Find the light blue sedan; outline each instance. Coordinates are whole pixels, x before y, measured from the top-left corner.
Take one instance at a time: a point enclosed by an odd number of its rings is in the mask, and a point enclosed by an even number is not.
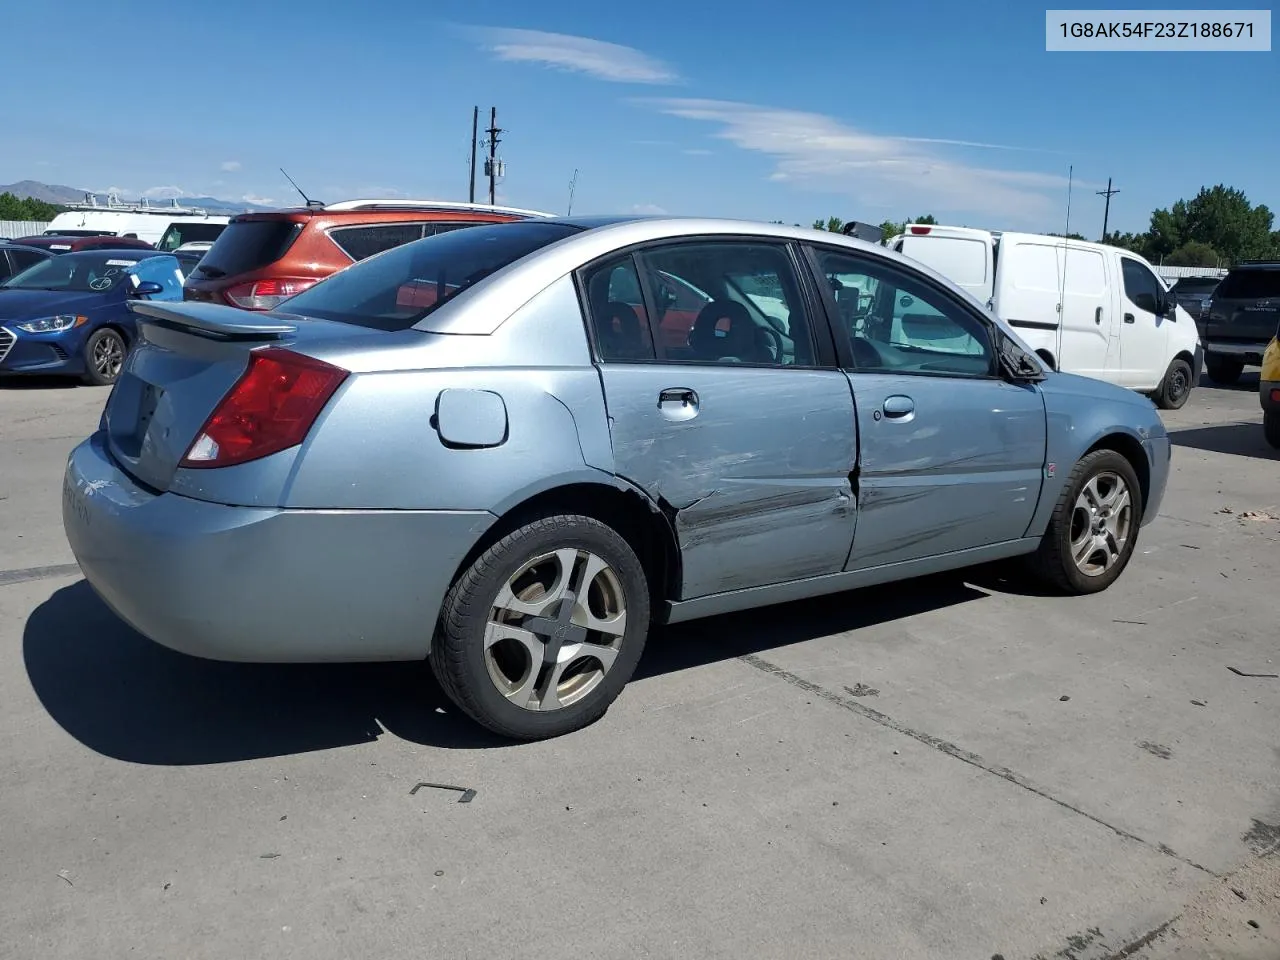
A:
[[[627,218],[542,220],[472,228],[410,243],[349,267],[265,315],[198,303],[133,303],[140,333],[95,433],[70,454],[62,496],[65,532],[88,581],[121,617],[154,641],[199,657],[243,661],[429,660],[444,689],[465,713],[506,737],[529,739],[560,735],[600,718],[632,675],[651,627],[1018,556],[1056,589],[1084,594],[1108,588],[1132,558],[1140,527],[1156,517],[1170,471],[1171,443],[1151,401],[1118,386],[1047,371],[1013,333],[967,294],[932,271],[883,248],[830,233],[732,221]]]

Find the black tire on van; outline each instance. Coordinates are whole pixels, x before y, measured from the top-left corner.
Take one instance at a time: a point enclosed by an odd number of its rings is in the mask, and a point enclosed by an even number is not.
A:
[[[1167,410],[1176,410],[1184,406],[1190,396],[1193,385],[1193,372],[1190,364],[1184,358],[1176,357],[1171,363],[1160,385],[1153,398],[1159,408]]]
[[[1243,362],[1228,356],[1209,354],[1205,360],[1206,371],[1212,381],[1225,385],[1233,385],[1239,381],[1243,371]]]

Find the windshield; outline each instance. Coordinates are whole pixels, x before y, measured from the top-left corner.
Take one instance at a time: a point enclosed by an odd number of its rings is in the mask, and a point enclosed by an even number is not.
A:
[[[128,270],[139,262],[139,258],[129,256],[123,251],[67,254],[44,260],[15,275],[2,285],[7,289],[29,289],[74,292],[107,292],[124,280]]]
[[[349,267],[280,305],[281,311],[389,331],[406,330],[453,297],[484,278],[543,247],[580,231],[581,227],[557,223],[526,221],[457,230],[402,245]]]

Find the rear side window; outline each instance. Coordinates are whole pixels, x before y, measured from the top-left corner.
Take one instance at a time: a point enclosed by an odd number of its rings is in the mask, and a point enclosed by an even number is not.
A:
[[[301,230],[301,225],[287,220],[271,220],[232,221],[219,235],[213,246],[201,260],[197,273],[207,277],[216,278],[244,273],[269,265],[282,257],[296,239]]]
[[[354,261],[359,261],[384,251],[421,238],[423,234],[423,224],[419,222],[402,223],[383,223],[334,228],[328,232],[333,243]]]
[[[14,272],[20,272],[47,258],[41,254],[30,250],[11,249],[8,254],[13,261],[15,269]]]
[[[1215,299],[1259,299],[1280,298],[1280,268],[1272,269],[1251,269],[1233,270],[1221,281],[1215,293]]]
[[[908,237],[902,249],[908,255],[932,268],[958,285],[977,285],[986,283],[986,244],[978,239],[942,237],[932,238]]]
[[[457,230],[391,249],[380,256],[353,264],[286,302],[283,311],[387,331],[407,330],[459,293],[505,267],[543,247],[581,231],[580,227],[559,223],[529,221]]]

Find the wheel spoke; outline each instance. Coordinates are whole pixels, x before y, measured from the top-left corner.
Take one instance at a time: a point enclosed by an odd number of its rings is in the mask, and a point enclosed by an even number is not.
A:
[[[1118,509],[1117,505],[1121,498],[1127,498],[1128,492],[1124,483],[1117,478],[1112,478],[1112,484],[1108,492],[1100,498],[1099,503],[1100,507],[1113,510]]]
[[[1120,547],[1116,537],[1109,531],[1100,538],[1103,548],[1103,552],[1104,559],[1102,564],[1104,571],[1110,568],[1118,558],[1120,553]]]
[[[553,555],[558,565],[558,569],[555,582],[544,594],[533,600],[525,600],[515,597],[510,581],[500,590],[494,601],[494,607],[522,616],[532,616],[537,617],[554,615],[556,604],[563,599],[570,586],[572,576],[578,555],[578,550],[567,548],[556,551]],[[538,558],[534,563],[540,562],[545,558]]]
[[[600,618],[593,614],[588,607],[586,595],[580,593],[574,606],[571,623],[585,628],[589,631],[595,631],[616,637],[624,636],[626,629],[627,614],[625,608],[610,618]]]
[[[564,661],[553,665],[547,673],[546,680],[540,687],[537,705],[536,709],[544,711],[557,709],[562,706],[557,689],[563,678],[565,671],[572,661]]]
[[[617,658],[619,650],[612,646],[590,643],[584,643],[579,650],[579,657],[591,657],[599,661],[604,673],[609,672]]]
[[[1079,567],[1083,567],[1097,548],[1097,541],[1091,532],[1087,532],[1080,541],[1072,544],[1072,555],[1075,562]]]
[[[1082,490],[1081,497],[1089,509],[1096,510],[1102,506],[1101,500],[1101,496],[1098,489],[1098,477],[1092,477]]]

